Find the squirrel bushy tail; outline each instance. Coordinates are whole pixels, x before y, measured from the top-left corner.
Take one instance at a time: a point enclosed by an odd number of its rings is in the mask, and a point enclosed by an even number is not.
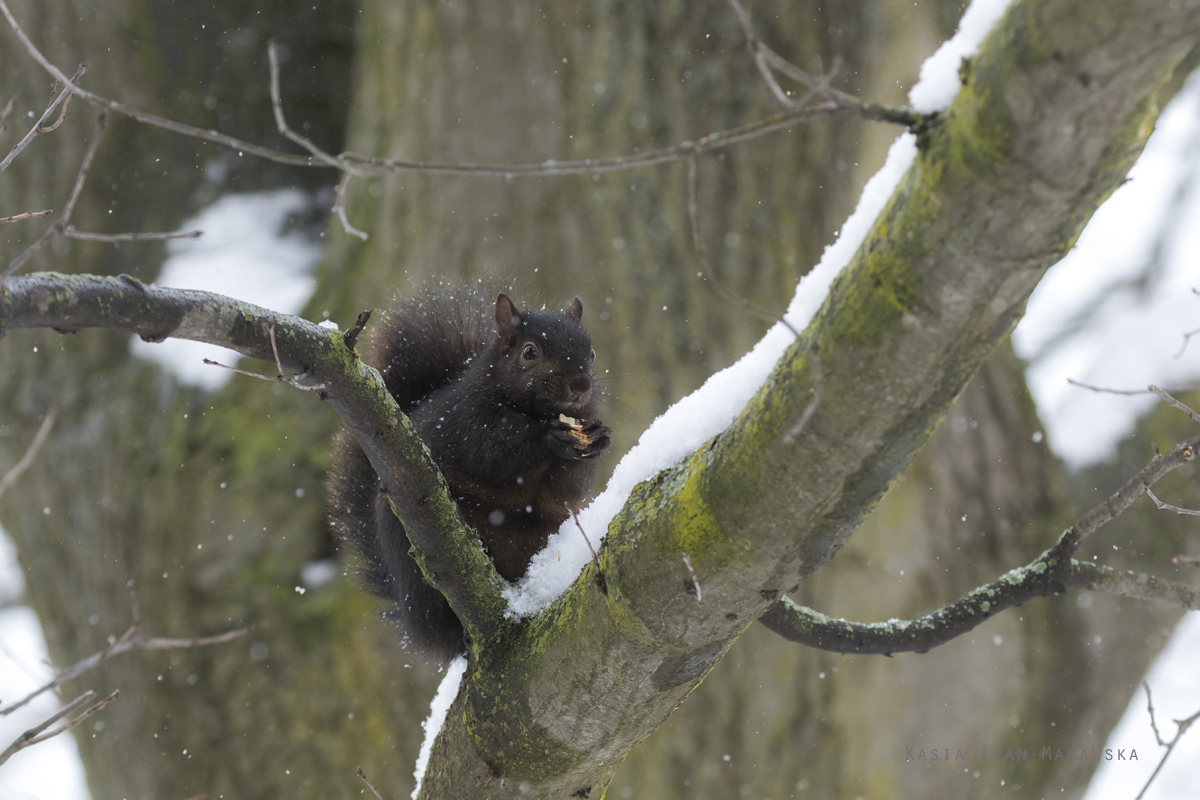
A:
[[[578,297],[561,312],[521,312],[504,293],[493,300],[473,289],[439,287],[421,293],[386,312],[371,337],[370,363],[382,372],[386,386],[430,450],[467,522],[475,527],[501,575],[510,580],[521,577],[531,557],[572,510],[586,502],[596,456],[609,445],[608,431],[593,414],[591,362],[595,355],[580,322],[582,307]],[[351,542],[366,562],[360,573],[371,592],[393,603],[384,616],[402,625],[411,649],[443,661],[463,650],[462,626],[442,595],[426,583],[411,554],[405,529],[390,509],[375,472],[353,438],[343,432],[336,444],[330,488],[330,518],[341,540]]]

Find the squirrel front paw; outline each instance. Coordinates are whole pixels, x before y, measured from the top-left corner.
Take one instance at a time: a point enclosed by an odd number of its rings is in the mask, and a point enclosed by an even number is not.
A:
[[[609,446],[611,429],[605,426],[596,418],[582,426],[576,426],[559,419],[550,422],[542,438],[542,445],[548,452],[557,457],[569,460],[588,458],[598,455]]]

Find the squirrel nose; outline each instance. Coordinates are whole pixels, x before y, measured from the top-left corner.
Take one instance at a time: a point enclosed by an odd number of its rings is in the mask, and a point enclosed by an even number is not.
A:
[[[591,380],[586,376],[576,376],[569,381],[568,386],[572,403],[578,405],[586,404],[590,400],[591,388]]]

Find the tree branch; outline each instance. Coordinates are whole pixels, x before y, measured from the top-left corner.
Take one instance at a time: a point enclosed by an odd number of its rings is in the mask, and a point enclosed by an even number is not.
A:
[[[0,218],[0,224],[16,222],[31,218],[43,218],[54,212],[50,209],[36,212],[24,212],[16,215]]]
[[[549,160],[536,164],[485,164],[421,162],[363,156],[347,152],[333,158],[303,137],[297,141],[312,152],[319,151],[322,155],[299,156],[271,149],[211,130],[207,130],[169,120],[104,97],[80,87],[42,54],[24,32],[4,1],[0,0],[0,9],[28,53],[39,65],[57,79],[64,81],[66,90],[77,95],[90,104],[132,117],[140,122],[191,137],[223,145],[266,159],[295,166],[334,168],[360,175],[382,175],[400,172],[497,177],[543,177],[620,171],[685,160],[692,154],[725,148],[791,127],[808,119],[857,115],[865,120],[915,126],[927,124],[927,118],[909,109],[841,99],[795,109],[732,129],[714,133],[670,147],[624,156],[568,161]],[[281,120],[281,109],[276,117],[277,125]]]
[[[123,653],[138,649],[151,650],[183,649],[223,643],[244,636],[253,630],[252,626],[213,636],[187,639],[176,639],[143,636],[140,631],[141,620],[132,580],[127,584],[131,595],[133,623],[119,638],[110,637],[110,646],[61,671],[50,681],[9,706],[0,709],[0,716],[6,716],[23,707],[37,697],[89,671],[105,661]]]
[[[1195,459],[1200,443],[1199,435],[1175,447],[1172,453],[1156,455],[1144,469],[1064,532],[1056,544],[1027,565],[1015,569],[934,612],[911,621],[894,620],[884,623],[862,623],[830,618],[784,597],[759,619],[769,629],[791,641],[834,652],[862,654],[923,653],[968,632],[995,614],[1034,598],[1062,593],[1067,586],[1171,603],[1189,609],[1200,609],[1200,591],[1187,585],[1162,580],[1143,574],[1127,573],[1070,558],[1086,537],[1121,513],[1152,485],[1171,471]]]
[[[1177,727],[1176,736],[1169,742],[1163,741],[1156,725],[1155,716],[1150,687],[1144,680],[1143,685],[1147,695],[1148,711],[1151,718],[1151,725],[1157,741],[1159,745],[1166,748],[1165,753],[1152,774],[1134,800],[1142,800],[1150,786],[1156,778],[1182,737],[1195,722],[1200,719],[1200,711],[1183,720],[1175,720]]]
[[[348,347],[343,336],[294,316],[281,314],[214,293],[147,286],[133,277],[66,276],[50,272],[10,278],[0,286],[0,329],[49,327],[64,333],[95,327],[129,331],[152,343],[172,337],[210,343],[305,374],[325,387],[316,393],[338,413],[366,453],[387,491],[389,500],[417,550],[415,555],[433,586],[443,592],[473,638],[480,642],[503,633],[516,624],[504,619],[506,604],[499,592],[506,585],[482,549],[475,531],[466,525],[442,477],[412,427],[385,389],[383,379]]]
[[[68,197],[61,216],[37,241],[11,262],[0,275],[0,280],[15,273],[37,252],[51,241],[64,233],[69,222],[84,185],[93,160],[108,125],[108,115],[106,111],[101,111],[97,118],[92,139],[85,153],[71,193]]]
[[[34,138],[47,130],[43,126],[58,106],[66,102],[71,96],[71,92],[64,92],[55,96],[43,114],[30,130],[6,156],[0,163],[0,171],[4,170]],[[86,65],[81,64],[78,68],[70,83],[74,84],[87,70]],[[0,4],[7,16],[7,9],[0,0]],[[6,109],[12,105],[11,100]],[[57,121],[53,127],[57,127]]]
[[[31,464],[45,441],[55,421],[57,412],[56,407],[52,406],[47,412],[33,440],[20,460],[0,478],[0,496],[3,496],[6,491]]]
[[[94,699],[96,695],[94,691],[88,690],[42,723],[28,730],[0,754],[0,765],[4,764],[12,755],[21,750],[34,745],[77,727],[94,714],[108,707],[120,692],[115,691],[107,697],[91,706],[78,716],[56,729],[47,733],[43,732],[52,724],[70,713],[80,706]]]

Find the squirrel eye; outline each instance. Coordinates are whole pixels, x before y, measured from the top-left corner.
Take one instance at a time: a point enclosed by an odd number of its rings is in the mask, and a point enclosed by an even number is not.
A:
[[[594,349],[592,349],[590,353],[590,360],[594,362],[596,357],[596,353]]]
[[[522,352],[522,358],[529,361],[536,360],[538,356],[538,352],[536,346],[531,343],[527,343]]]

